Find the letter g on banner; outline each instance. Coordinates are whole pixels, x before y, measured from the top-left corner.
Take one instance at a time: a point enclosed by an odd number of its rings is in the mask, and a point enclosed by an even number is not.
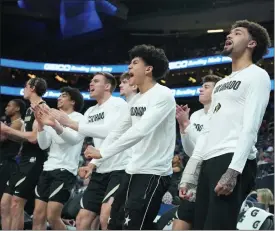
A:
[[[183,69],[188,67],[188,60],[181,60],[183,61],[170,62],[169,64],[169,68],[170,70]]]
[[[71,65],[67,64],[57,64],[49,63],[45,63],[44,66],[44,70],[55,71],[64,71],[69,72],[71,69]]]
[[[273,214],[269,213],[262,209],[254,207],[250,207],[239,219],[237,225],[237,229],[240,230],[261,230],[261,226],[263,225],[266,220],[273,216]]]

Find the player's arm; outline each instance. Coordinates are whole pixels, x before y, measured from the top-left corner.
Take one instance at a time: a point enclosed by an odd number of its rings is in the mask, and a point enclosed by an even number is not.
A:
[[[104,158],[108,158],[121,152],[133,146],[139,142],[147,135],[151,133],[171,112],[171,111],[176,110],[176,105],[175,100],[172,95],[168,94],[164,97],[159,97],[159,98],[155,105],[153,105],[146,110],[140,120],[131,127],[117,140],[109,146],[101,148],[100,155]]]
[[[50,146],[52,142],[52,140],[50,134],[44,130],[40,130],[38,129],[37,139],[39,147],[43,150],[44,150],[50,147]]]
[[[252,148],[255,144],[257,140],[257,136],[266,108],[268,104],[271,90],[270,79],[265,76],[251,76],[251,82],[247,94],[244,107],[243,123],[237,144],[236,149],[228,169],[234,170],[241,174],[245,165],[249,154]]]
[[[2,141],[7,139],[17,142],[21,142],[21,139],[16,137],[16,136],[9,134],[7,134],[3,133],[3,136],[0,136],[4,138],[1,139]],[[12,123],[10,127],[15,130],[21,131],[22,130],[22,126],[24,126],[23,122],[21,121],[17,121],[13,123]]]
[[[55,126],[54,124],[53,128],[59,136],[61,138],[67,143],[72,144],[70,145],[75,145],[82,141],[85,137],[77,131],[74,130],[68,127],[65,128],[62,126],[56,121]],[[82,115],[74,119],[78,122],[79,121],[81,121],[81,119],[84,119],[83,115]]]
[[[181,136],[181,139],[184,152],[190,157],[192,155],[196,142],[197,138],[195,129],[192,123],[193,117],[194,114],[192,114],[190,118],[190,122],[188,126],[187,126],[185,130],[180,132]]]
[[[129,109],[127,104],[126,101],[124,105],[124,103],[118,106],[111,107],[110,109],[106,111],[104,120],[104,124],[98,124],[81,122],[81,120],[79,123],[75,122],[72,123],[68,126],[71,128],[78,131],[81,134],[88,137],[98,138],[102,139],[106,138],[109,134],[114,128],[115,124],[117,124],[125,114],[129,114]],[[124,125],[118,130],[117,128],[116,132],[120,131],[119,136],[125,129],[125,125]],[[120,129],[122,128],[123,130]]]
[[[107,137],[106,137],[101,145],[101,147],[107,147],[117,140],[132,126],[132,122],[130,112],[128,105],[121,111],[120,115],[122,115],[113,123],[114,127],[112,129],[109,133]],[[105,159],[92,159],[90,163],[90,165],[92,165],[98,167],[100,166]]]
[[[1,125],[1,131],[8,135],[8,136],[12,136],[13,138],[19,142],[27,141],[31,143],[37,143],[37,124],[36,119],[33,124],[33,130],[29,132],[21,131],[22,130],[17,130],[11,127],[9,127],[5,125],[2,126],[2,122]]]

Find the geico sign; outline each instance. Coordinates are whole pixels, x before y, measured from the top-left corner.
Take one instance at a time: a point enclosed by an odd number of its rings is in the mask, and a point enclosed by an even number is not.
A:
[[[188,61],[186,60],[182,60],[184,61],[178,61],[169,63],[169,69],[171,70],[175,69],[179,69],[188,67]]]
[[[44,65],[44,70],[60,71],[70,71],[71,69],[71,65],[65,64],[53,64],[47,63],[45,64]]]

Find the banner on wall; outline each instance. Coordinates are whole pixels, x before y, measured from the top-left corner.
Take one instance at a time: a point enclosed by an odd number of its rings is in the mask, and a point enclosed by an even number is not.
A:
[[[87,73],[103,72],[118,73],[122,73],[126,71],[128,67],[127,65],[90,65],[72,64],[50,63],[33,62],[16,60],[6,59],[0,59],[1,64],[0,66],[14,68],[31,70],[50,71],[70,72],[77,73]],[[183,69],[200,67],[217,65],[230,63],[232,61],[230,57],[221,56],[217,55],[218,56],[213,56],[203,57],[185,60],[174,61],[169,63],[170,70],[176,70]],[[265,59],[274,57],[274,48],[269,48],[268,54],[264,56]]]
[[[171,89],[175,98],[181,98],[194,97],[199,95],[199,92],[200,86],[193,86],[195,87],[191,87],[175,88]],[[23,95],[24,88],[13,87],[5,86],[0,86],[0,91],[2,95],[20,96],[24,96]],[[46,98],[50,98],[54,99],[59,97],[60,93],[61,92],[57,90],[53,90],[49,89],[44,95],[43,97]],[[85,100],[95,100],[90,98],[90,96],[89,92],[81,92]],[[272,92],[274,89],[274,80],[271,80],[271,86]],[[114,91],[113,96],[120,96],[119,92],[115,92]]]

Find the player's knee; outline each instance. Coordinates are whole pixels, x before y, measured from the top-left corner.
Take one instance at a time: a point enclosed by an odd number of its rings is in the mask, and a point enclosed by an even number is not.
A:
[[[76,225],[77,229],[82,230],[86,230],[90,228],[92,223],[96,217],[96,214],[87,210],[83,209],[81,209],[78,214],[76,218]]]
[[[9,201],[4,199],[2,199],[1,202],[1,215],[2,217],[7,215],[9,214],[11,205]]]
[[[84,213],[83,215],[81,212],[79,212],[76,218],[76,225],[77,229],[81,229],[81,225],[84,223],[85,219]]]
[[[24,209],[24,202],[21,198],[17,197],[12,197],[11,208],[12,213],[16,213],[23,209]]]
[[[33,214],[33,222],[35,223],[40,222],[38,223],[45,221],[46,219],[46,214],[45,210],[38,207],[35,207]]]

